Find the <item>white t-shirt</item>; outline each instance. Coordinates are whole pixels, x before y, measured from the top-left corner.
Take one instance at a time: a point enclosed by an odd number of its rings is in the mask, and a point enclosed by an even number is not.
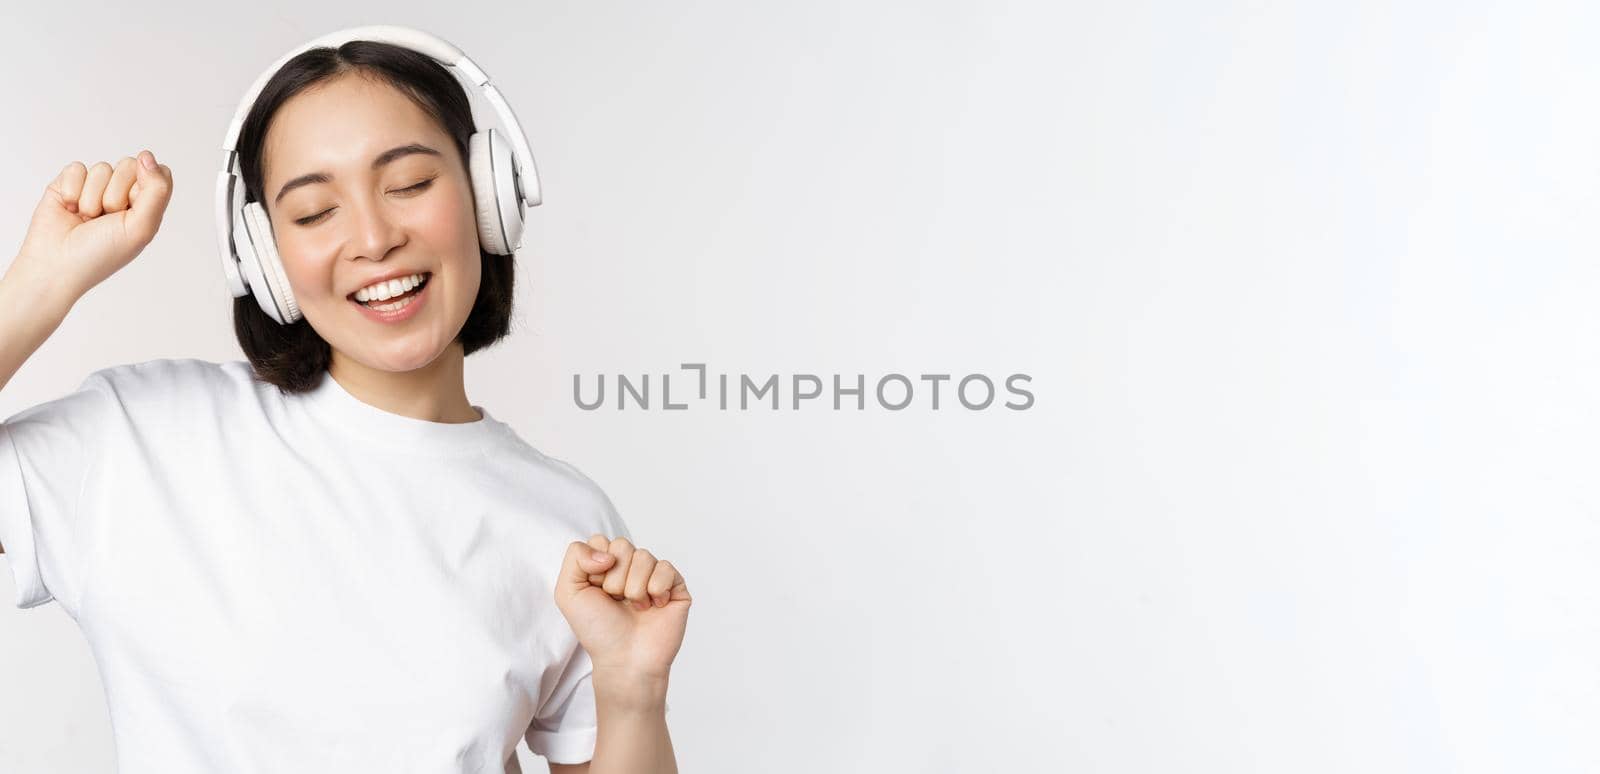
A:
[[[515,753],[519,740],[553,763],[591,760],[598,732],[589,661],[552,595],[567,543],[596,534],[633,538],[601,489],[574,467],[537,451],[480,406],[480,421],[455,424],[416,420],[363,403],[325,374],[314,392],[290,397],[252,378],[249,362],[161,359],[98,370],[70,395],[20,411],[0,425],[0,536],[23,609],[56,600],[79,625],[97,663],[106,693],[120,774],[295,772],[520,772]]]

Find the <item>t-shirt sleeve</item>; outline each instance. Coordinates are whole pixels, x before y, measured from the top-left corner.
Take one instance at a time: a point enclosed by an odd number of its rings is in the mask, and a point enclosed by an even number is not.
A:
[[[116,397],[102,370],[90,374],[73,393],[20,411],[0,423],[0,543],[16,584],[16,607],[31,608],[58,599],[73,612],[81,587],[86,529],[79,516],[79,498],[99,447],[98,434],[105,428]]]
[[[579,644],[565,665],[549,698],[538,708],[525,737],[530,750],[553,763],[581,763],[592,759],[597,740],[598,720],[592,685],[592,663],[586,651]]]

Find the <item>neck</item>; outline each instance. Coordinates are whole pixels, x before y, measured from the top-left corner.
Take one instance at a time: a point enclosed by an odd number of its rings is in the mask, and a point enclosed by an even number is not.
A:
[[[445,423],[464,423],[478,421],[483,418],[471,405],[464,390],[464,348],[459,342],[454,342],[427,366],[410,371],[394,372],[371,368],[334,350],[328,372],[350,394],[365,403],[388,412],[420,420]]]

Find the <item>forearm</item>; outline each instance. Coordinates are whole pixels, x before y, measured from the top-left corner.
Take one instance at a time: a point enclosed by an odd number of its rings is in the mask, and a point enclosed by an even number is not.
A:
[[[666,679],[642,678],[632,675],[612,675],[597,671],[593,676],[598,722],[596,749],[589,768],[589,774],[677,774],[677,768],[665,717]]]
[[[41,284],[8,272],[4,277],[0,277],[0,388],[4,387],[27,360],[59,326],[71,309],[72,301],[58,293],[54,293]]]

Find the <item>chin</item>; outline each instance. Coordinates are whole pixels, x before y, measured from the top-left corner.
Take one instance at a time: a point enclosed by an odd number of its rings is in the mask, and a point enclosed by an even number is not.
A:
[[[417,342],[394,342],[394,346],[380,349],[366,347],[345,351],[350,359],[372,369],[396,373],[412,371],[428,366],[448,349],[448,343],[441,345],[430,342],[423,346],[420,335]]]

